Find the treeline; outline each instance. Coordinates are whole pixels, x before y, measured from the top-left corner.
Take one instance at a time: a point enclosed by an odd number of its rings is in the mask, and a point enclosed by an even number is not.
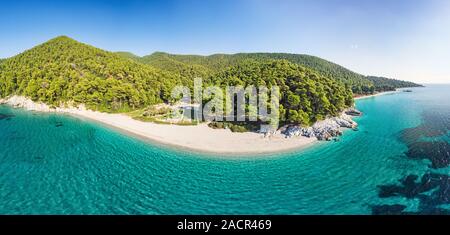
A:
[[[413,87],[419,87],[423,86],[412,82],[394,79],[386,78],[384,77],[368,76],[365,78],[371,81],[375,84],[375,91],[379,92],[384,91],[392,91],[398,88]]]

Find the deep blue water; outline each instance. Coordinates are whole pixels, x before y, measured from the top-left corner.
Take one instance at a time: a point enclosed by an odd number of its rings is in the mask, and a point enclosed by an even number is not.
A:
[[[165,148],[139,140],[93,122],[63,115],[35,113],[0,105],[0,214],[324,214],[449,213],[450,205],[449,157],[450,129],[450,86],[432,85],[415,89],[410,93],[402,92],[357,101],[357,106],[365,115],[357,119],[360,126],[358,131],[347,130],[339,142],[322,142],[305,150],[269,156],[247,157],[229,159],[224,156],[207,156]]]

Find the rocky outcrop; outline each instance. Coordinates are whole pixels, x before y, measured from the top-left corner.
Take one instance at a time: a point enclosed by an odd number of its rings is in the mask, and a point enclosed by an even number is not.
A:
[[[7,97],[9,98],[0,99],[0,104],[6,104],[11,106],[15,108],[21,108],[25,109],[29,111],[48,112],[68,113],[74,110],[86,110],[85,106],[83,105],[78,105],[78,107],[68,106],[70,107],[51,107],[46,104],[42,103],[35,102],[28,98],[22,96],[18,96],[14,95],[15,96]]]
[[[23,108],[27,110],[34,111],[50,112],[51,108],[47,105],[43,103],[36,103],[32,101],[32,100],[22,96],[12,96],[8,98],[1,101],[3,102],[1,103],[9,105],[16,108]]]
[[[344,110],[345,114],[352,116],[361,116],[362,114],[362,112],[353,108],[351,108],[347,109],[345,112]]]
[[[282,133],[288,138],[299,136],[304,136],[310,138],[316,138],[319,140],[324,140],[329,141],[338,136],[342,135],[342,128],[351,128],[353,129],[357,127],[357,123],[350,118],[351,117],[344,112],[338,117],[331,118],[321,121],[317,122],[310,127],[303,127],[295,125],[296,126],[288,126],[283,128]]]

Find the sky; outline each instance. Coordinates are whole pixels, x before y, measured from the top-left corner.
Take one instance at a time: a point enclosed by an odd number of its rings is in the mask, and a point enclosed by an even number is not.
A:
[[[207,55],[217,53],[257,52],[283,52],[315,55],[339,64],[361,74],[383,76],[422,83],[450,83],[450,1],[444,0],[172,0],[121,0],[33,1],[15,0],[0,3],[0,58],[10,57],[59,35],[66,35],[79,41],[110,51],[128,51],[141,56],[150,54],[156,51],[183,54],[196,54]]]

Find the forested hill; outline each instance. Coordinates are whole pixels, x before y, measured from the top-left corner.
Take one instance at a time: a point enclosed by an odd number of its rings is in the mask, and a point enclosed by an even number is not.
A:
[[[72,102],[79,104],[86,104],[89,109],[111,112],[123,112],[145,108],[153,104],[170,101],[170,92],[175,85],[192,85],[194,76],[205,76],[205,85],[213,84],[224,87],[228,85],[253,85],[280,86],[281,91],[280,110],[282,121],[307,125],[329,116],[334,116],[353,103],[352,93],[349,87],[340,82],[324,76],[313,70],[286,60],[239,59],[232,63],[225,59],[226,63],[212,65],[205,63],[197,63],[176,59],[164,53],[148,58],[141,58],[125,52],[116,53],[108,52],[76,41],[67,37],[63,36],[51,40],[4,61],[0,65],[0,98],[15,94],[29,97],[34,100],[57,106]]]
[[[249,53],[227,54],[215,54],[210,56],[188,55],[176,55],[158,52],[137,59],[141,62],[149,64],[159,68],[174,71],[179,70],[177,63],[181,62],[185,68],[191,66],[194,71],[201,71],[200,74],[217,72],[231,66],[235,66],[248,59],[264,62],[264,61],[284,59],[296,64],[304,66],[313,70],[323,76],[331,78],[342,82],[350,86],[355,94],[370,94],[376,91],[384,91],[407,86],[411,87],[420,85],[409,82],[407,83],[397,80],[379,77],[368,77],[354,72],[339,65],[323,59],[314,56],[299,54],[277,53]]]
[[[135,60],[155,67],[164,70],[172,72],[177,73],[184,77],[200,77],[205,78],[215,73],[224,69],[228,66],[237,65],[238,63],[233,64],[229,64],[219,67],[215,68],[211,68],[195,61],[187,59],[185,60],[179,58],[184,58],[184,56],[173,55],[161,52],[156,52],[151,55],[138,58],[134,58]]]
[[[370,76],[368,76],[365,78],[371,81],[375,84],[376,91],[383,91],[394,90],[398,88],[413,87],[418,87],[423,86],[412,82],[394,79],[382,77]]]
[[[338,80],[355,87],[361,86],[366,86],[368,87],[373,85],[370,81],[366,80],[362,75],[353,72],[341,66],[313,56],[298,54],[274,53],[241,53],[229,55],[225,54],[217,54],[209,56],[181,55],[172,55],[160,53],[155,53],[151,55],[143,57],[142,61],[152,64],[152,61],[156,58],[161,58],[163,57],[173,59],[188,64],[194,64],[201,65],[213,71],[218,71],[230,66],[235,66],[247,59],[253,59],[259,61],[264,61],[284,59],[296,64],[302,65],[312,69],[319,73],[320,75],[332,78]]]
[[[274,60],[263,62],[252,60],[245,60],[239,65],[230,67],[216,74],[213,82],[217,85],[224,86],[240,86],[245,87],[249,85],[264,85],[269,87],[275,85],[280,88],[280,105],[279,109],[280,119],[283,123],[293,123],[305,125],[309,125],[330,116],[336,116],[345,108],[353,104],[352,91],[341,83],[326,77],[322,76],[316,72],[303,66],[298,65],[286,60]]]
[[[132,53],[128,52],[115,52],[115,54],[119,55],[119,56],[135,60],[139,60],[140,58],[140,57]]]
[[[29,97],[34,100],[57,106],[71,102],[78,104],[84,104],[91,109],[109,112],[125,112],[145,108],[153,104],[171,101],[170,95],[173,87],[177,85],[192,86],[194,77],[202,77],[206,86],[212,84],[221,86],[232,85],[265,85],[269,86],[278,85],[281,90],[280,111],[283,121],[291,123],[309,124],[329,116],[333,116],[353,103],[352,90],[357,92],[369,92],[388,89],[392,87],[414,86],[415,84],[396,80],[374,77],[368,78],[350,71],[336,64],[311,56],[287,54],[257,53],[228,55],[220,54],[209,56],[172,55],[160,52],[145,57],[141,57],[125,52],[109,52],[76,41],[63,35],[13,57],[0,61],[0,98],[16,94]]]
[[[67,37],[62,36],[35,47],[16,56],[5,60],[0,65],[0,96],[4,97],[13,94],[18,94],[30,97],[34,100],[56,105],[66,102],[72,101],[85,104],[92,109],[107,111],[125,111],[148,105],[166,101],[170,94],[172,87],[187,82],[178,75],[171,73],[140,63],[122,57],[114,53],[108,52],[76,41]]]

